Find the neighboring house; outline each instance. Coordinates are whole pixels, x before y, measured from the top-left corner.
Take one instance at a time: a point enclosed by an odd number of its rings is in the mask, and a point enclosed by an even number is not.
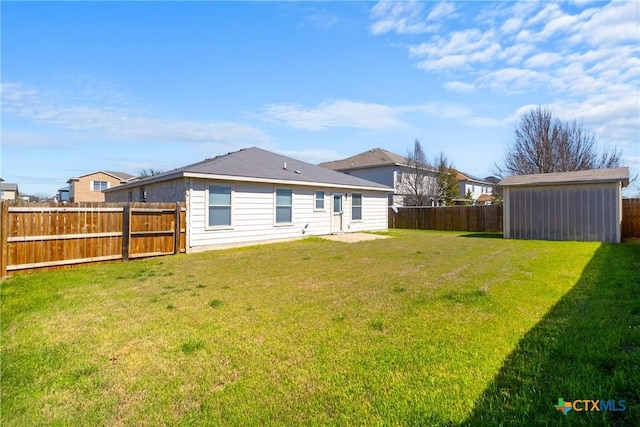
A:
[[[126,173],[105,171],[97,171],[77,177],[70,178],[67,182],[69,185],[69,201],[73,203],[82,202],[105,202],[105,197],[103,191],[120,185],[128,182],[137,177]]]
[[[406,187],[407,182],[411,178],[405,175],[410,173],[409,161],[407,158],[380,148],[376,148],[341,160],[320,163],[319,166],[382,184],[393,189],[389,194],[389,205],[405,206],[405,199],[410,192]],[[430,184],[434,183],[437,176],[437,170],[433,169],[424,169],[424,175],[430,178]]]
[[[510,176],[499,182],[503,189],[504,205],[503,223],[504,237],[516,239],[560,240],[621,242],[622,202],[622,188],[629,184],[629,169],[625,167],[617,168],[555,173]]]
[[[491,204],[493,188],[495,184],[485,179],[480,179],[469,174],[458,171],[457,178],[460,190],[460,197],[454,200],[454,202],[461,203],[468,203],[470,195],[471,204],[487,205]]]
[[[0,182],[0,200],[14,200],[18,199],[19,195],[18,184]]]
[[[185,202],[187,207],[187,251],[191,252],[208,249],[342,232],[387,230],[387,194],[391,189],[383,185],[333,171],[257,148],[248,148],[105,190],[106,202]]]
[[[65,186],[67,187],[60,188],[57,193],[57,197],[56,198],[57,202],[69,202],[70,200],[70,195],[69,197],[70,190],[70,186]]]

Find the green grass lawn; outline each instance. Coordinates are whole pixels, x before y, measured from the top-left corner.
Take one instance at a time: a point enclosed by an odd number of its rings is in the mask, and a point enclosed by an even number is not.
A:
[[[16,276],[2,282],[1,317],[2,425],[336,425],[546,425],[631,425],[640,418],[640,245],[505,240],[486,235],[400,230],[388,233],[395,238],[350,244],[312,238],[294,242]],[[566,401],[607,399],[626,400],[625,412],[556,412],[558,397]]]

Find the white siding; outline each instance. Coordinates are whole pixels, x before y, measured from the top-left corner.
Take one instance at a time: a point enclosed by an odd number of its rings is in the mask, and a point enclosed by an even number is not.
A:
[[[188,209],[189,213],[189,242],[190,250],[200,250],[218,246],[234,245],[304,237],[312,235],[323,235],[331,233],[332,197],[334,189],[252,183],[245,183],[199,180],[194,180]],[[363,221],[351,223],[350,198],[344,202],[345,218],[344,231],[387,230],[387,195],[383,192],[363,192]],[[207,209],[206,190],[213,182],[217,185],[226,185],[232,188],[232,226],[224,229],[207,227]],[[275,188],[291,189],[293,198],[292,225],[275,224]],[[325,208],[322,212],[314,210],[315,190],[325,191]],[[351,194],[351,189],[343,192]]]
[[[460,181],[459,184],[461,194],[460,195],[461,198],[466,198],[468,190],[471,192],[471,198],[475,201],[483,194],[492,195],[492,187],[489,185],[466,181]]]
[[[398,182],[397,176],[401,169],[396,166],[381,166],[379,167],[373,167],[365,169],[357,169],[348,171],[348,174],[357,177],[381,184],[393,188],[397,191],[399,183]],[[390,205],[396,203],[403,204],[403,198],[401,195],[397,200],[393,198],[393,192],[389,192],[387,195],[387,204]]]
[[[144,185],[148,202],[164,202],[187,201],[187,221],[188,227],[187,246],[189,251],[270,241],[299,238],[314,235],[325,235],[331,233],[332,208],[333,194],[338,191],[343,194],[343,228],[344,232],[387,230],[387,193],[371,191],[354,192],[363,194],[362,207],[362,221],[351,221],[351,203],[353,190],[289,185],[280,185],[181,178],[174,180]],[[208,227],[207,218],[208,207],[207,198],[207,189],[210,184],[232,187],[231,227]],[[293,201],[292,214],[292,224],[282,225],[275,223],[275,188],[291,189]],[[115,191],[106,193],[107,201],[116,202],[127,202],[130,191],[134,202],[140,201],[140,186]],[[315,210],[315,194],[316,190],[325,192],[325,210]]]
[[[393,166],[384,166],[380,167],[373,167],[365,169],[356,169],[348,171],[349,175],[357,177],[381,184],[392,188],[394,187],[395,167]]]
[[[387,230],[388,224],[388,199],[386,193],[374,192],[353,192],[362,194],[362,221],[352,221],[352,214],[351,210],[352,202],[352,192],[349,193],[350,196],[345,204],[345,231],[353,232],[364,231],[376,231]]]

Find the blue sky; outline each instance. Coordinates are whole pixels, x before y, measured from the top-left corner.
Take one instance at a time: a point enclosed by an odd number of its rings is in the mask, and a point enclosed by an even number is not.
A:
[[[413,2],[99,2],[1,2],[2,137],[0,175],[5,181],[18,183],[22,193],[53,194],[70,178],[100,169],[135,173],[145,168],[167,170],[245,147],[257,146],[314,163],[344,158],[377,146],[404,155],[417,138],[431,159],[442,151],[457,168],[476,176],[490,176],[511,140],[520,114],[537,105],[547,105],[560,119],[580,119],[585,127],[596,134],[601,146],[618,145],[633,173],[640,173],[640,7],[637,1],[591,2]]]

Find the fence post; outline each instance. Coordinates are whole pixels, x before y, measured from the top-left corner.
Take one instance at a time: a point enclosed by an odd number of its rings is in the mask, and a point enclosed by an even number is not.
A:
[[[130,203],[128,203],[123,206],[122,233],[122,261],[128,261],[129,256],[130,234],[130,230],[131,208]]]
[[[180,251],[179,244],[180,246],[180,234],[181,226],[180,222],[181,216],[181,206],[179,202],[175,202],[174,221],[174,249],[173,253],[177,255]]]
[[[0,278],[6,277],[7,273],[7,269],[8,249],[7,245],[8,223],[8,203],[5,201],[0,201]]]

